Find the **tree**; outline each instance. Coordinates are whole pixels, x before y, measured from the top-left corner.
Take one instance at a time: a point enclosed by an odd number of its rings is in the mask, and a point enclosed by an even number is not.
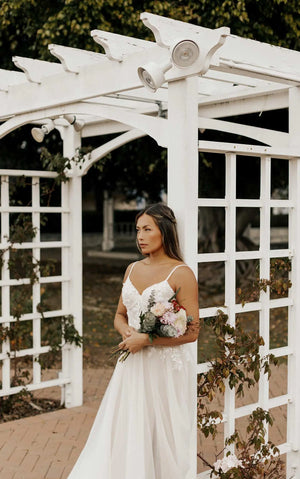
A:
[[[93,166],[91,170],[84,179],[84,190],[93,190],[95,194],[97,209],[98,211],[102,206],[102,194],[103,190],[107,190],[113,197],[116,194],[128,200],[139,198],[144,198],[149,202],[155,202],[160,201],[162,191],[166,188],[167,174],[167,170],[166,151],[159,147],[155,141],[149,137],[144,137],[121,147],[109,154]],[[83,144],[99,146],[99,138],[95,137],[86,139]],[[106,136],[100,140],[104,143],[110,139],[110,137]]]
[[[51,60],[47,48],[49,43],[58,43],[74,47],[97,51],[100,47],[96,45],[90,36],[90,30],[98,28],[126,35],[149,39],[153,39],[152,33],[139,21],[140,12],[146,11],[211,28],[217,28],[221,26],[229,26],[234,34],[294,49],[300,49],[300,39],[299,4],[298,0],[266,0],[262,2],[257,0],[181,0],[177,1],[139,0],[77,0],[55,0],[46,3],[36,0],[2,0],[0,7],[0,53],[5,69],[10,63],[10,57],[16,54]]]

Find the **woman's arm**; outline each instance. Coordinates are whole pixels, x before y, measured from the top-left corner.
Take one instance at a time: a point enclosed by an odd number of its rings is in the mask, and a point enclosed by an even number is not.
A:
[[[123,338],[127,337],[127,333],[130,331],[127,318],[126,309],[122,302],[122,298],[120,295],[120,297],[117,309],[114,320],[114,327],[120,334]]]
[[[114,320],[114,328],[119,332],[123,339],[123,340],[131,335],[134,330],[134,328],[130,327],[128,324],[127,312],[126,308],[123,303],[122,299],[122,295],[121,293],[119,300]],[[132,265],[129,265],[126,270],[124,277],[124,282],[125,282],[129,273],[131,266]]]
[[[192,271],[188,268],[182,268],[177,269],[172,276],[169,282],[174,291],[179,290],[176,298],[179,304],[185,308],[188,315],[193,317],[193,321],[189,323],[185,334],[177,338],[160,337],[154,338],[152,344],[148,334],[135,332],[133,333],[119,344],[120,349],[127,349],[131,352],[134,353],[146,346],[175,346],[195,341],[198,337],[199,331],[199,316],[198,293],[198,284]]]

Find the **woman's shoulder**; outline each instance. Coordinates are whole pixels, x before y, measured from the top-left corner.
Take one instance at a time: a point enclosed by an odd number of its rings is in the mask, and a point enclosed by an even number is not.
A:
[[[180,270],[182,271],[187,270],[192,271],[192,270],[184,261],[175,259],[170,262],[170,265],[172,265],[174,270],[176,270],[175,269],[179,271]]]
[[[185,298],[190,297],[197,298],[198,294],[198,283],[196,279],[195,275],[193,271],[189,266],[184,263],[179,264],[183,267],[179,267],[170,275],[169,283],[173,290],[179,292],[178,297],[179,302],[184,300]]]
[[[193,271],[186,263],[178,261],[176,265],[175,264],[171,272],[172,277],[174,280],[178,280],[176,279],[187,281],[187,280],[192,281],[196,281],[195,275]]]
[[[124,278],[124,282],[130,274],[132,270],[135,266],[136,265],[143,262],[143,260],[138,260],[140,261],[135,261],[129,264],[126,269],[125,271]]]

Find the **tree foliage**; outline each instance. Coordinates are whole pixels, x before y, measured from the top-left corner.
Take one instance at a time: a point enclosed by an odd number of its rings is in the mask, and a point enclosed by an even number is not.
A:
[[[294,49],[300,49],[300,29],[299,4],[298,0],[221,0],[181,0],[177,1],[139,0],[77,0],[53,0],[49,2],[42,2],[38,0],[2,0],[0,7],[0,54],[6,68],[10,63],[11,55],[22,55],[49,60],[48,43],[55,43],[97,51],[101,48],[90,38],[90,31],[97,28],[125,35],[149,39],[153,39],[152,33],[139,20],[140,13],[145,11],[210,28],[229,26],[233,34],[247,37]]]
[[[162,190],[166,188],[167,170],[166,151],[161,149],[153,139],[149,137],[145,137],[129,143],[111,153],[98,162],[93,168],[90,175],[85,178],[86,182],[97,191],[105,189],[111,192],[120,192],[128,199],[134,199],[138,197],[145,197],[151,202],[160,201],[160,197]]]

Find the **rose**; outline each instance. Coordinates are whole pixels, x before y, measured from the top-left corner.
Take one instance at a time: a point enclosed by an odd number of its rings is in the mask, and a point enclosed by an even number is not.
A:
[[[182,308],[176,300],[177,299],[175,299],[171,300],[171,301],[173,308],[174,311],[177,312]]]
[[[182,307],[176,314],[174,323],[173,324],[173,325],[176,329],[179,336],[184,334],[186,332],[187,324],[187,319],[186,312]]]
[[[153,306],[152,306],[150,310],[155,316],[159,317],[163,316],[164,313],[170,308],[170,304],[168,303],[164,303],[160,302],[158,303],[157,303]]]
[[[228,472],[230,469],[239,467],[243,467],[242,462],[242,461],[237,458],[234,454],[229,454],[229,455],[220,460],[220,459],[216,461],[213,465],[216,471],[218,472],[220,471],[224,473]]]

